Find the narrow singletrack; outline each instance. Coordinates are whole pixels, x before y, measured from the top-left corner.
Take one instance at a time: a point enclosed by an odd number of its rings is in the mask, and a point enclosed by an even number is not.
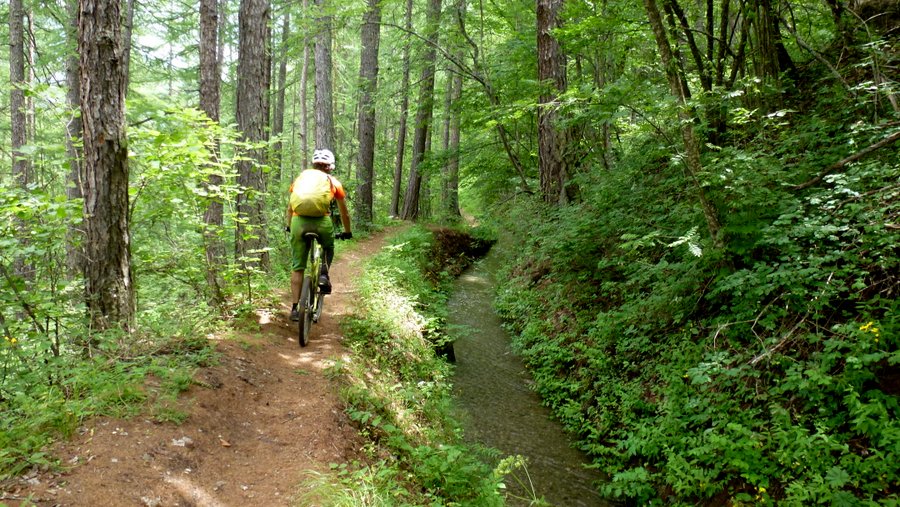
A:
[[[324,313],[307,347],[298,347],[296,324],[288,320],[288,290],[276,312],[260,311],[250,331],[232,331],[223,336],[211,336],[221,357],[218,365],[198,371],[195,384],[179,398],[180,408],[190,415],[182,424],[158,423],[145,416],[128,419],[100,418],[87,421],[72,439],[56,444],[50,452],[72,469],[65,472],[32,471],[12,482],[0,486],[0,502],[10,505],[69,506],[199,506],[292,505],[299,484],[313,472],[327,472],[331,463],[345,463],[362,458],[360,450],[364,444],[344,414],[335,383],[324,374],[332,359],[344,356],[338,321],[350,311],[362,260],[380,250],[389,230],[352,245],[332,266],[333,293],[327,297]],[[154,379],[147,379],[147,389],[153,389]]]

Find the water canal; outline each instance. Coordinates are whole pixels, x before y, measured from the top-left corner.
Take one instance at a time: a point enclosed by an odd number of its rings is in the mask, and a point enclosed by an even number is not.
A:
[[[504,455],[523,455],[527,460],[527,474],[521,470],[504,482],[512,494],[508,506],[530,505],[528,500],[542,497],[548,504],[558,507],[590,507],[607,505],[599,496],[594,485],[602,477],[597,471],[584,468],[588,461],[582,453],[571,447],[570,439],[530,387],[533,382],[522,362],[511,350],[509,337],[492,307],[495,283],[493,276],[500,264],[499,254],[491,253],[457,279],[450,302],[449,320],[455,336],[456,367],[454,377],[454,394],[468,439],[499,450]]]

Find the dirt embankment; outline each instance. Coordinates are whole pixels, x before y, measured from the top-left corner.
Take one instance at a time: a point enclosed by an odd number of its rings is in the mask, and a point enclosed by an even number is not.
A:
[[[71,469],[63,473],[33,471],[10,483],[0,485],[0,501],[8,505],[71,506],[198,506],[292,505],[299,484],[313,471],[326,472],[332,463],[343,463],[362,458],[359,451],[363,443],[345,415],[334,384],[323,373],[333,359],[344,355],[338,321],[348,312],[354,296],[353,283],[360,271],[360,261],[380,250],[385,232],[356,245],[332,266],[333,294],[326,299],[325,314],[315,328],[309,345],[301,350],[296,339],[296,325],[287,319],[288,299],[286,294],[279,309],[258,312],[257,330],[212,337],[221,356],[218,366],[198,371],[195,384],[181,397],[182,407],[190,416],[181,424],[158,423],[142,417],[127,420],[104,418],[88,421],[70,441],[59,443],[50,451]]]

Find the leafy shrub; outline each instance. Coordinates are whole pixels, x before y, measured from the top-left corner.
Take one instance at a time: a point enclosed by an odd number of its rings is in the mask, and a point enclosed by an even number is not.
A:
[[[900,480],[896,464],[900,450],[900,382],[895,371],[900,358],[900,304],[897,299],[900,247],[896,240],[896,175],[900,169],[896,148],[847,167],[806,189],[792,188],[846,154],[846,146],[867,146],[884,137],[885,127],[842,129],[849,121],[829,115],[852,113],[832,108],[792,118],[790,127],[742,132],[747,142],[707,154],[708,190],[722,212],[728,249],[716,253],[697,230],[704,220],[683,190],[688,184],[675,168],[647,157],[653,151],[632,140],[642,151],[611,173],[579,175],[583,195],[580,203],[552,209],[524,197],[509,201],[498,215],[501,230],[509,231],[505,251],[510,261],[495,303],[516,337],[515,344],[532,370],[541,396],[612,480],[601,489],[608,496],[643,504],[704,505],[777,503],[787,505],[897,505],[900,501]]]

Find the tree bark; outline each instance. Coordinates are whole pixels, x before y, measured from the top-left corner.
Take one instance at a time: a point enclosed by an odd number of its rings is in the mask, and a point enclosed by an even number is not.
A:
[[[390,211],[390,215],[394,217],[399,216],[399,207],[402,182],[402,174],[405,150],[409,104],[410,64],[410,51],[411,43],[408,35],[407,40],[404,46],[402,60],[402,80],[400,92],[402,98],[401,102],[400,119],[397,141],[397,151],[393,178],[392,197]],[[412,0],[407,0],[406,8],[405,26],[407,35],[412,31],[412,12],[413,4]]]
[[[300,81],[301,123],[300,129],[301,133],[301,169],[309,168],[308,157],[310,156],[309,143],[307,99],[308,81],[308,73],[310,60],[309,41],[308,37],[304,35],[303,58]],[[303,0],[303,7],[305,13],[308,8],[308,0]]]
[[[199,50],[200,72],[199,95],[200,109],[214,122],[219,122],[220,102],[220,76],[217,39],[218,29],[218,8],[216,0],[200,0],[200,33]],[[223,182],[223,177],[216,168],[208,167],[209,174],[207,184],[209,199],[204,215],[205,228],[204,233],[207,284],[209,288],[209,303],[215,307],[221,307],[225,301],[223,290],[224,284],[222,270],[225,264],[225,246],[219,235],[224,223],[224,203],[216,194],[216,190]],[[218,158],[218,144],[213,147],[213,157]]]
[[[228,23],[228,4],[229,0],[218,0],[218,4],[217,8],[218,12],[218,31],[217,54],[217,62],[219,62],[219,79],[221,84],[223,77],[222,78],[223,69],[225,45]]]
[[[273,121],[272,133],[277,139],[273,148],[272,166],[273,170],[277,170],[280,176],[283,172],[283,143],[280,137],[284,130],[287,62],[287,43],[290,32],[290,11],[286,11],[284,15],[281,38],[281,55],[279,59],[279,65],[276,90],[276,102]]]
[[[355,222],[365,228],[373,223],[374,158],[376,124],[375,97],[377,87],[381,13],[379,0],[368,0],[368,7],[363,19],[361,31],[361,47],[359,79],[360,97],[359,101],[358,132],[359,149],[356,175],[358,183],[355,205],[356,217]]]
[[[569,169],[566,158],[569,140],[567,130],[559,126],[558,96],[566,91],[566,59],[558,42],[551,32],[558,27],[558,17],[563,5],[563,0],[537,0],[537,57],[538,79],[542,87],[538,103],[538,151],[541,194],[544,201],[551,204],[562,204],[567,202],[565,188]]]
[[[453,82],[453,75],[448,72],[445,81],[441,137],[441,150],[444,163],[441,170],[440,187],[440,204],[439,208],[442,212],[447,208],[448,192],[449,151],[450,137],[450,115],[452,104]]]
[[[126,0],[124,17],[122,21],[123,25],[122,37],[123,39],[122,55],[125,84],[126,88],[125,93],[127,97],[130,80],[130,57],[132,45],[133,22],[134,14],[134,0]]]
[[[447,185],[447,195],[444,209],[452,218],[461,216],[459,205],[459,154],[461,135],[460,131],[461,115],[458,103],[461,97],[463,80],[460,72],[453,75],[450,115],[449,156],[446,175]]]
[[[758,51],[757,66],[756,70],[757,76],[766,79],[770,79],[774,82],[779,82],[781,72],[790,72],[794,71],[794,65],[783,43],[779,26],[780,18],[772,4],[771,0],[753,0],[753,6],[755,10],[755,23]]]
[[[30,90],[36,82],[36,72],[35,74],[37,51],[35,33],[34,10],[31,8],[25,11],[25,19],[27,19],[27,30],[25,40],[26,72],[26,85]],[[26,142],[33,142],[37,137],[37,120],[34,94],[29,94],[25,97],[26,105]],[[41,176],[34,171],[33,163],[31,163],[32,173],[32,181],[36,184]]]
[[[135,309],[135,295],[130,265],[129,208],[128,186],[129,172],[125,117],[126,72],[124,66],[120,3],[114,0],[80,0],[79,9],[78,47],[82,71],[81,93],[84,151],[83,171],[84,201],[85,253],[84,273],[87,310],[92,331],[101,331],[114,328],[129,330],[133,327]]]
[[[430,0],[426,14],[427,32],[427,42],[422,58],[424,65],[421,76],[418,104],[414,130],[412,159],[402,213],[401,217],[406,220],[417,220],[419,213],[419,197],[422,175],[419,171],[419,165],[424,159],[426,151],[426,144],[430,131],[433,109],[435,77],[436,47],[441,11],[441,0]]]
[[[10,0],[9,11],[9,29],[10,39],[9,43],[10,89],[11,130],[12,166],[12,176],[23,189],[33,182],[33,176],[30,162],[26,155],[20,149],[27,144],[27,127],[25,90],[27,86],[25,72],[24,15],[23,0]]]
[[[326,6],[325,0],[315,0],[320,17],[316,19],[316,25],[320,29],[316,35],[315,50],[315,148],[336,151],[333,103],[332,64],[332,32],[333,16],[322,14]]]
[[[685,150],[685,163],[696,190],[712,241],[715,247],[721,249],[724,245],[716,209],[708,199],[700,182],[699,177],[703,170],[700,155],[700,148],[693,129],[696,119],[690,112],[687,105],[682,83],[684,77],[678,75],[678,68],[671,50],[660,13],[656,4],[655,0],[644,0],[646,10],[656,40],[671,92],[677,101],[678,105],[682,136]]]
[[[81,104],[80,82],[81,78],[81,67],[79,57],[77,53],[78,39],[77,27],[79,23],[78,14],[78,0],[67,0],[67,12],[70,24],[66,31],[67,47],[71,49],[66,60],[67,105],[69,109],[70,118],[66,124],[66,146],[69,165],[66,184],[66,195],[68,200],[82,199],[83,195],[81,178],[82,164],[82,151],[77,148],[83,134],[82,119],[80,114]],[[83,271],[83,233],[80,227],[70,222],[67,226],[66,241],[66,264],[69,277],[73,277]]]
[[[269,76],[268,35],[269,5],[267,0],[241,0],[239,11],[239,36],[238,77],[236,101],[236,121],[244,142],[258,143],[267,141]],[[269,260],[265,208],[266,179],[263,170],[267,158],[265,148],[252,148],[246,154],[246,158],[238,163],[238,182],[242,189],[237,198],[236,207],[237,211],[235,253],[238,262],[255,266],[267,272],[269,268]],[[255,260],[247,262],[241,258],[250,258]]]
[[[29,142],[29,114],[31,110],[24,91],[30,86],[26,73],[26,49],[24,33],[24,25],[25,13],[22,0],[11,0],[9,13],[10,49],[10,85],[11,135],[12,161],[12,174],[14,182],[27,191],[30,185],[35,183],[32,164],[29,158],[21,149]],[[33,279],[32,267],[28,265],[23,255],[14,259],[14,272],[28,281]],[[28,244],[27,224],[20,220],[16,220],[20,244],[24,246]]]

